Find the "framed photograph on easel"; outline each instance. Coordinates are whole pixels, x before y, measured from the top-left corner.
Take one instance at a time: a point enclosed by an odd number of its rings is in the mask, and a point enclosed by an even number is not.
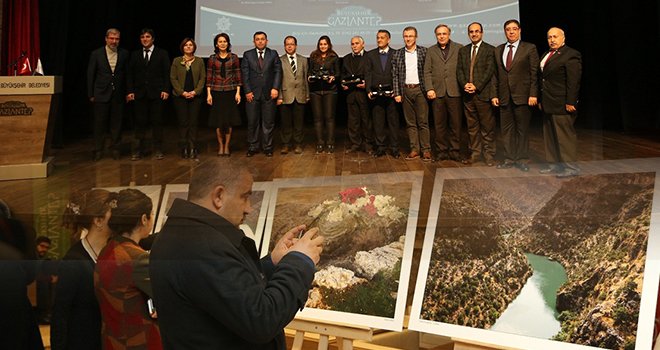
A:
[[[361,326],[393,330],[402,329],[421,192],[423,172],[402,172],[329,177],[287,179],[278,179],[274,181],[264,238],[261,253],[266,256],[268,250],[284,233],[297,224],[306,224],[308,228],[317,227],[325,239],[324,248],[306,306],[298,315],[307,318],[348,323]]]
[[[660,242],[658,227],[659,199],[655,192],[660,164],[658,159],[582,162],[582,174],[568,179],[513,170],[437,168],[429,216],[412,307],[409,329],[447,336],[467,343],[519,349],[649,349],[651,345],[653,320],[658,289]]]

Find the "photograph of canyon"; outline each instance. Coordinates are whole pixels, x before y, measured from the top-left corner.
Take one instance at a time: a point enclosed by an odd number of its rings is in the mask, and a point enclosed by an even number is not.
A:
[[[444,179],[436,196],[441,196],[421,304],[420,320],[424,320],[599,348],[629,350],[635,347],[650,224],[655,175],[654,171],[625,173],[583,175],[567,179],[558,179],[552,176],[534,176],[495,178]]]
[[[267,226],[264,243],[272,247],[289,228],[302,223],[310,228],[317,227],[324,238],[324,248],[303,314],[311,317],[320,316],[325,320],[348,321],[352,324],[389,329],[401,329],[410,269],[421,183],[421,173],[403,173],[399,177],[389,174],[385,175],[391,182],[378,175],[370,177],[358,176],[354,178],[349,177],[300,179],[285,184],[280,181],[274,184],[268,221],[273,225]],[[378,321],[388,320],[383,324]]]

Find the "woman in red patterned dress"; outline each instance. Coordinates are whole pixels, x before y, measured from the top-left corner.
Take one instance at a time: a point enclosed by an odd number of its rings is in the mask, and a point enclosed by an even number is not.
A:
[[[152,201],[143,193],[134,189],[126,189],[119,192],[116,207],[112,211],[112,215],[108,225],[113,232],[111,238],[99,255],[94,275],[95,289],[102,315],[102,349],[162,349],[159,329],[154,318],[155,314],[150,311],[147,304],[151,294],[151,287],[148,276],[148,253],[138,245],[139,240],[146,237],[152,232],[154,220]]]

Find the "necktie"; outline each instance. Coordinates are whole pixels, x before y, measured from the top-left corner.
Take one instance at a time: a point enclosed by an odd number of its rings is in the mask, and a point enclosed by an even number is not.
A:
[[[387,53],[383,50],[381,50],[380,53],[380,59],[382,70],[385,71],[385,67],[387,62]]]
[[[506,57],[505,69],[508,71],[510,71],[513,57],[513,46],[515,45],[510,44],[508,45],[509,49],[509,50]]]
[[[149,55],[150,49],[144,49],[144,62],[146,66],[149,62]]]
[[[555,54],[556,50],[551,50],[553,51],[550,51],[545,61],[546,61],[546,64],[548,60]]]
[[[473,45],[472,50],[470,65],[469,72],[469,82],[473,83],[473,74],[475,61],[477,53],[477,45]]]
[[[295,56],[290,56],[290,63],[293,74],[295,75],[297,70],[296,63],[294,57]]]
[[[263,68],[264,60],[263,55],[263,51],[259,51],[258,63],[260,68]]]
[[[553,50],[549,52],[545,59],[541,61],[541,70],[543,70],[545,66],[548,62],[551,57],[555,54],[556,50]]]

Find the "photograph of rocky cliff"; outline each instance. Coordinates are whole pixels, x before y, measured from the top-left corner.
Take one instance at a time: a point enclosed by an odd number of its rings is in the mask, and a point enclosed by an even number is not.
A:
[[[420,319],[610,349],[634,349],[650,223],[655,172],[585,175],[567,179],[543,176],[511,178],[445,179],[441,187],[440,203],[420,315]]]
[[[271,247],[294,224],[305,223],[309,228],[316,227],[324,238],[324,248],[304,312],[311,309],[353,314],[350,323],[356,320],[355,315],[372,316],[378,318],[393,319],[398,311],[403,316],[407,286],[410,270],[410,260],[404,265],[404,256],[411,260],[414,241],[414,221],[410,233],[413,237],[407,240],[409,219],[416,220],[421,178],[413,177],[395,180],[395,176],[390,176],[393,182],[383,182],[377,177],[369,178],[359,177],[355,179],[339,177],[332,182],[310,179],[311,183],[306,185],[298,181],[294,186],[277,188],[273,193],[274,208],[268,241]],[[361,322],[355,323],[375,327],[369,321]],[[413,209],[416,215],[410,215],[412,202],[417,203]],[[338,320],[347,322],[346,314]],[[282,186],[280,181],[276,186]]]

